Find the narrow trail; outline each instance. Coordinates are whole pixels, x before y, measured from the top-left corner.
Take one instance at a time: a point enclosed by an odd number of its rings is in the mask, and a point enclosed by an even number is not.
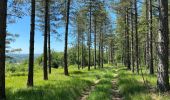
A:
[[[80,100],[87,100],[87,99],[90,94],[95,88],[95,87],[99,82],[101,80],[96,80],[93,85],[82,93],[82,98],[81,96]]]
[[[112,100],[123,100],[122,96],[121,95],[119,90],[118,89],[117,83],[118,75],[117,74],[118,70],[116,70],[116,75],[115,75],[113,80],[112,81],[112,87],[113,85],[112,90]]]

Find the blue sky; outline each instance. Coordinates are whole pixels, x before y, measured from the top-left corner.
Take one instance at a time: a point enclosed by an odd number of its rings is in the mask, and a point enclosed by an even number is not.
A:
[[[22,51],[18,53],[24,54],[28,54],[29,52],[29,45],[30,23],[30,17],[26,16],[21,19],[17,20],[17,22],[13,24],[8,24],[7,28],[8,32],[15,34],[19,34],[19,37],[16,39],[17,40],[9,45],[13,48],[21,48],[22,50]],[[43,51],[43,39],[42,32],[41,32],[37,30],[36,29],[35,36],[35,54],[41,54]],[[52,38],[51,36],[51,48],[55,50],[56,51],[63,51],[64,49],[64,41],[58,40],[53,36]],[[65,33],[62,30],[59,32]],[[65,37],[60,37],[63,38]]]

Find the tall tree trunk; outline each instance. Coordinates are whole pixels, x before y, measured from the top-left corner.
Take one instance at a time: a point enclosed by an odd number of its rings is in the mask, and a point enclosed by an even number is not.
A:
[[[134,66],[135,68],[134,59],[134,22],[133,18],[134,20],[133,10],[132,8],[131,10],[131,58],[132,68],[132,72],[134,72]],[[133,2],[131,2],[131,7],[133,8]]]
[[[79,58],[80,52],[80,34],[78,30],[78,34],[77,41],[78,39],[77,43],[78,41],[77,46],[78,54],[77,58],[78,62],[77,60],[78,64],[77,62],[78,66],[78,70],[80,70],[80,58],[79,60],[80,56]]]
[[[101,64],[101,68],[103,68],[104,64],[103,65],[104,61],[104,43],[103,45],[104,39],[104,33],[102,31],[101,40],[101,61],[102,59]]]
[[[168,53],[169,47],[168,48],[169,42],[169,38],[168,33],[169,35],[168,20],[168,0],[158,0],[159,2],[159,30],[158,37],[159,35],[158,42],[158,54],[159,62],[158,67],[157,86],[160,91],[167,91],[169,88],[169,77],[168,73],[169,61],[169,51]]]
[[[35,0],[31,0],[31,24],[30,37],[30,41],[29,56],[29,63],[28,68],[29,66],[28,75],[27,86],[31,86],[32,88],[33,84],[33,78],[34,74],[33,76],[34,62],[34,43],[35,29]]]
[[[65,43],[64,56],[64,73],[65,75],[69,75],[68,71],[68,67],[67,54],[67,50],[68,46],[67,48],[68,44],[68,35],[69,21],[70,7],[70,0],[68,0],[67,3],[67,14],[66,23],[65,36]]]
[[[95,47],[94,54],[94,67],[96,70],[96,43],[97,37],[96,39],[97,33],[97,27],[96,29],[97,25],[96,16],[95,17],[94,26],[95,24],[94,29],[95,30],[94,37],[94,49]]]
[[[50,15],[49,13],[48,22],[48,62],[49,74],[51,74],[51,32],[50,19]],[[48,11],[50,11],[49,9]]]
[[[130,54],[128,53],[130,53],[129,49],[130,51],[129,42],[129,27],[128,29],[129,22],[128,17],[129,19],[128,12],[128,8],[126,11],[126,24],[125,28],[127,29],[125,29],[126,35],[126,44],[127,48],[126,46],[127,51],[126,49],[127,53],[126,51],[127,56],[126,61],[127,59],[126,64],[127,62],[127,68],[130,70],[131,69],[130,64]]]
[[[149,2],[149,22],[148,20],[149,24],[149,66],[150,72],[149,70],[150,74],[154,74],[153,61],[153,40],[152,27],[152,0],[149,0],[148,4]]]
[[[137,70],[136,68],[138,75],[139,73],[139,52],[138,39],[138,19],[137,6],[137,0],[134,0],[135,14],[135,34],[136,42],[135,40],[136,44],[135,46],[136,56],[136,66]]]
[[[99,55],[98,60],[98,66],[100,69],[101,65],[101,29],[100,27],[99,38],[99,46],[98,47],[99,51],[97,52],[99,52],[98,57]]]
[[[149,10],[148,12],[149,8],[148,10],[149,7],[148,4],[148,0],[145,1],[146,5],[146,21],[147,25],[146,28],[147,26],[146,30],[147,28],[146,32],[147,30],[146,43],[146,62],[148,69],[149,67],[149,19],[148,21],[149,17],[148,19],[149,15],[148,17],[149,13],[148,15]]]
[[[48,32],[48,12],[49,6],[48,8],[49,4],[48,5],[49,1],[47,0],[45,0],[45,25],[44,30],[45,28],[44,35],[44,64],[43,68],[44,76],[44,80],[48,80],[48,76],[47,65],[47,40],[48,36],[47,38]]]
[[[82,52],[81,50],[81,57],[82,55],[81,60],[81,65],[83,70],[84,64],[84,44],[83,33],[81,38],[82,38],[81,44],[82,48],[81,47]]]
[[[92,1],[90,0],[90,27],[89,25],[90,31],[88,37],[89,41],[88,39],[88,58],[89,56],[88,61],[88,70],[90,70],[91,64],[91,19],[92,15],[91,6]]]
[[[5,46],[6,36],[6,28],[7,12],[7,0],[0,0],[0,99],[3,99],[1,100],[5,99],[5,50],[6,44]]]

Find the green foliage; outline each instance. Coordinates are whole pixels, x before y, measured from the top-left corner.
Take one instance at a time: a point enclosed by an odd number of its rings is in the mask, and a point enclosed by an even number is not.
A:
[[[25,61],[21,63],[15,63],[17,64],[13,63],[6,63],[6,72],[14,73],[17,72],[27,72],[27,61]]]
[[[57,67],[58,68],[59,66],[63,66],[63,60],[65,60],[63,59],[63,52],[55,52],[53,51],[51,52],[51,58],[52,60],[51,60],[52,62],[51,63],[52,63],[52,67],[55,68]],[[42,65],[43,62],[43,55],[40,56],[36,59],[36,61],[35,61],[37,64]],[[58,67],[57,66],[58,66]]]

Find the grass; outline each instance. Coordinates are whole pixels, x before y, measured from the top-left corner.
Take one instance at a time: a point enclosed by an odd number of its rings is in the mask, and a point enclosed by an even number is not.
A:
[[[79,70],[78,71],[76,66],[70,66],[69,68],[70,76],[64,76],[63,73],[63,68],[56,69],[52,69],[52,74],[49,75],[49,79],[48,81],[44,81],[42,75],[43,77],[43,72],[41,68],[40,67],[36,65],[34,77],[34,87],[32,88],[27,88],[26,84],[27,80],[27,71],[20,72],[20,71],[11,72],[7,72],[6,77],[6,86],[7,100],[75,100],[79,98],[84,90],[90,87],[94,82],[95,81],[99,79],[103,79],[102,80],[101,82],[108,82],[108,80],[106,80],[102,77],[112,77],[105,73],[110,71],[109,70],[110,68],[108,67],[104,69],[100,69],[94,70],[93,67],[91,71],[87,71],[87,69]],[[104,86],[108,88],[110,87]],[[101,83],[101,84],[102,85],[104,83]]]
[[[144,77],[147,82],[149,86],[149,88],[153,88],[152,89],[148,89],[144,84],[144,82],[141,75],[136,74],[131,72],[132,71],[125,70],[125,68],[120,68],[118,72],[119,77],[118,82],[118,87],[121,93],[122,94],[123,94],[125,100],[169,100],[170,98],[170,94],[168,93],[161,93],[158,91],[156,91],[156,82],[157,78],[156,75],[150,75],[146,73],[144,73]]]
[[[117,81],[117,85],[120,92],[125,100],[169,100],[170,98],[170,93],[161,93],[155,90],[153,90],[149,91],[146,86],[145,86],[141,76],[125,69],[124,67],[114,68],[116,67],[109,67],[109,65],[104,65],[106,66],[102,69],[98,69],[94,70],[92,67],[91,71],[87,71],[87,68],[86,68],[82,70],[77,70],[77,66],[70,66],[69,69],[70,76],[64,76],[63,72],[63,68],[56,69],[52,69],[52,74],[49,75],[49,80],[45,81],[43,79],[43,71],[41,67],[37,65],[35,65],[34,83],[34,87],[29,89],[26,85],[27,79],[27,65],[20,65],[19,68],[15,67],[9,68],[6,74],[6,86],[7,100],[78,100],[82,95],[83,91],[87,90],[92,85],[93,85],[96,80],[100,80],[98,84],[95,86],[94,90],[90,92],[90,94],[87,99],[88,100],[111,100],[112,96],[112,81],[117,74],[118,76]],[[144,74],[145,79],[147,79],[147,83],[149,84],[150,88],[156,89],[156,82],[157,78],[156,75],[148,75],[145,71]]]
[[[104,71],[105,73],[100,81],[95,87],[95,88],[90,94],[88,98],[88,100],[111,100],[112,96],[112,81],[114,77],[115,74],[112,72],[116,69],[112,68],[108,68],[110,69],[108,70],[105,69]]]
[[[112,96],[112,84],[113,74],[110,72],[109,72],[104,75],[104,76],[100,81],[95,87],[95,88],[90,94],[88,98],[88,100],[111,100]]]

